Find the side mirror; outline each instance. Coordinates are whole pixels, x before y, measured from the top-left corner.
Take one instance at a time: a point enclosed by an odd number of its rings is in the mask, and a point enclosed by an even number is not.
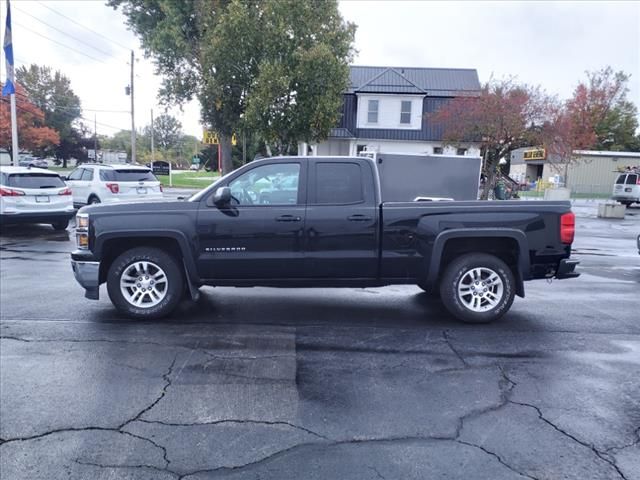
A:
[[[213,197],[213,202],[216,206],[221,207],[225,206],[230,204],[232,196],[231,191],[229,187],[219,187],[216,191]]]

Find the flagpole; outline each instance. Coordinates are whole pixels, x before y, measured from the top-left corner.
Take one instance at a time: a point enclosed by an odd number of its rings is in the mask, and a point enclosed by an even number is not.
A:
[[[15,92],[10,97],[11,118],[12,130],[12,162],[13,166],[18,166],[18,160],[19,152],[18,143],[17,120],[16,105]]]

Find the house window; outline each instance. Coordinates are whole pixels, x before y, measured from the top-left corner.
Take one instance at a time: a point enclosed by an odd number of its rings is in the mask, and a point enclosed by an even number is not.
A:
[[[401,105],[400,122],[402,124],[410,124],[411,122],[411,114],[412,102],[410,101],[401,101]]]
[[[462,156],[466,155],[468,149],[466,148],[457,148],[456,154],[460,156]]]
[[[438,155],[443,154],[443,147],[434,147],[433,149],[433,153]]]
[[[369,100],[368,103],[368,111],[367,122],[370,123],[378,123],[378,119],[379,101],[377,100]]]
[[[360,154],[362,151],[366,150],[367,145],[358,144],[356,147],[356,154]]]

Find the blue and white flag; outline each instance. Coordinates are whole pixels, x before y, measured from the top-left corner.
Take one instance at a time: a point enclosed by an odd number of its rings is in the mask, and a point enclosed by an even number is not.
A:
[[[11,13],[9,0],[7,0],[7,9],[6,26],[3,47],[6,59],[6,81],[2,91],[2,96],[13,94],[15,93],[15,81],[14,62],[12,41],[11,28]]]

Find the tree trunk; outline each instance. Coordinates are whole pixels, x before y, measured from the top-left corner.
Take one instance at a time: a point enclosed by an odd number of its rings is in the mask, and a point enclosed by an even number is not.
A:
[[[218,147],[221,149],[221,160],[222,170],[221,174],[225,175],[233,170],[232,154],[232,150],[231,137],[223,134],[224,135],[220,135],[220,143]]]

